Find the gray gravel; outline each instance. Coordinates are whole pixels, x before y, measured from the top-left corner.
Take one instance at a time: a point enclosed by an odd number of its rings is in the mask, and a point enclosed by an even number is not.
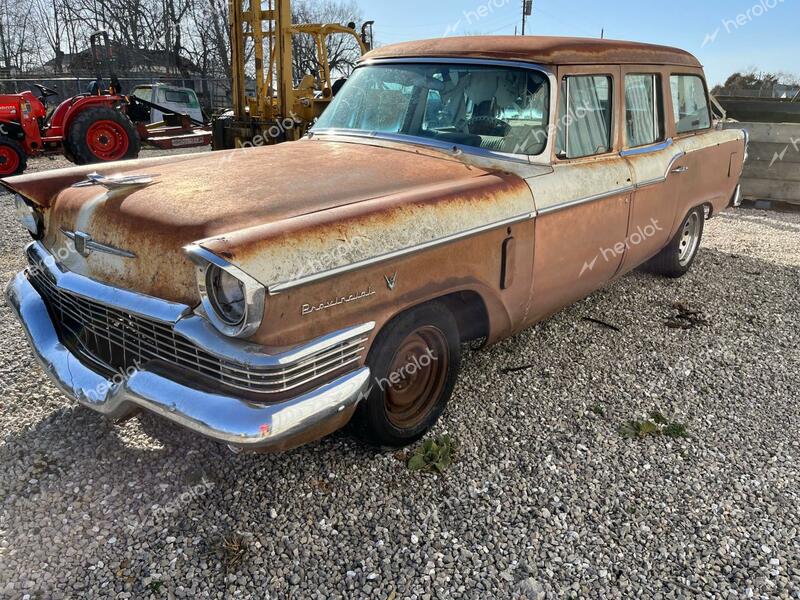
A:
[[[5,302],[0,308],[4,336],[0,340],[0,597],[118,597],[396,598],[587,597],[630,598],[800,598],[800,404],[799,297],[800,281],[800,214],[741,209],[709,222],[702,253],[689,276],[675,282],[636,272],[542,324],[486,351],[469,353],[451,405],[436,430],[453,434],[460,444],[454,464],[444,477],[410,473],[396,456],[367,449],[342,433],[285,455],[233,455],[221,447],[145,415],[118,427],[65,399],[40,373]],[[5,282],[23,265],[21,252],[26,240],[5,196],[0,201],[0,262]],[[627,439],[618,434],[619,425],[655,410],[686,425],[691,437]],[[703,311],[708,324],[688,331],[664,326],[677,300]],[[620,327],[619,333],[584,319],[593,317]]]

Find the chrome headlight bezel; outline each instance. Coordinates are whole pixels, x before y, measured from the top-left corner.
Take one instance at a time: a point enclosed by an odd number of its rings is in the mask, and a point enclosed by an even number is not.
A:
[[[195,273],[203,311],[208,319],[217,330],[229,337],[245,338],[254,334],[262,323],[265,307],[266,287],[237,267],[196,244],[192,244],[184,249],[195,264]],[[234,323],[219,309],[218,301],[219,293],[213,287],[214,274],[222,272],[238,281],[241,286],[244,297],[244,306],[242,318]]]
[[[19,194],[15,194],[15,210],[17,218],[29,232],[35,241],[42,238],[44,234],[44,218],[42,214],[38,209]]]

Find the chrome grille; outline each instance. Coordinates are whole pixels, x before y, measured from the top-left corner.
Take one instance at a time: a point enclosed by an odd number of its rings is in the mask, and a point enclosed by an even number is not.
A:
[[[217,381],[227,386],[254,393],[274,394],[305,386],[324,376],[360,361],[368,337],[357,336],[321,350],[297,362],[277,367],[253,368],[219,358],[198,347],[189,339],[177,333],[167,324],[116,309],[60,288],[50,279],[44,269],[35,267],[29,270],[29,279],[47,304],[63,342],[88,359],[114,372],[124,372],[152,361],[159,361]]]

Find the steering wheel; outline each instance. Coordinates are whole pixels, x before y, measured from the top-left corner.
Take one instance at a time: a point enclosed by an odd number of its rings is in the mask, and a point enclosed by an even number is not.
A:
[[[493,117],[485,116],[472,117],[467,123],[467,126],[470,134],[477,135],[503,137],[507,136],[511,128],[510,124],[505,121]]]
[[[58,92],[52,89],[47,87],[40,84],[32,84],[40,91],[40,98],[44,99],[51,96],[58,96],[59,94]]]

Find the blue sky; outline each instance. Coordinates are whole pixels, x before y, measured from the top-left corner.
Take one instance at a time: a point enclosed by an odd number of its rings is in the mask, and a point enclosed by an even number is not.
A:
[[[800,38],[796,29],[800,21],[800,0],[676,0],[653,2],[645,0],[534,0],[534,15],[528,22],[527,33],[535,35],[566,35],[598,38],[603,27],[608,38],[642,41],[677,46],[694,53],[704,63],[710,84],[722,83],[730,73],[754,67],[761,71],[784,72],[800,77]],[[377,41],[382,44],[415,39],[440,37],[446,34],[513,34],[515,26],[520,25],[521,0],[361,0],[364,18],[376,19],[375,31]]]

